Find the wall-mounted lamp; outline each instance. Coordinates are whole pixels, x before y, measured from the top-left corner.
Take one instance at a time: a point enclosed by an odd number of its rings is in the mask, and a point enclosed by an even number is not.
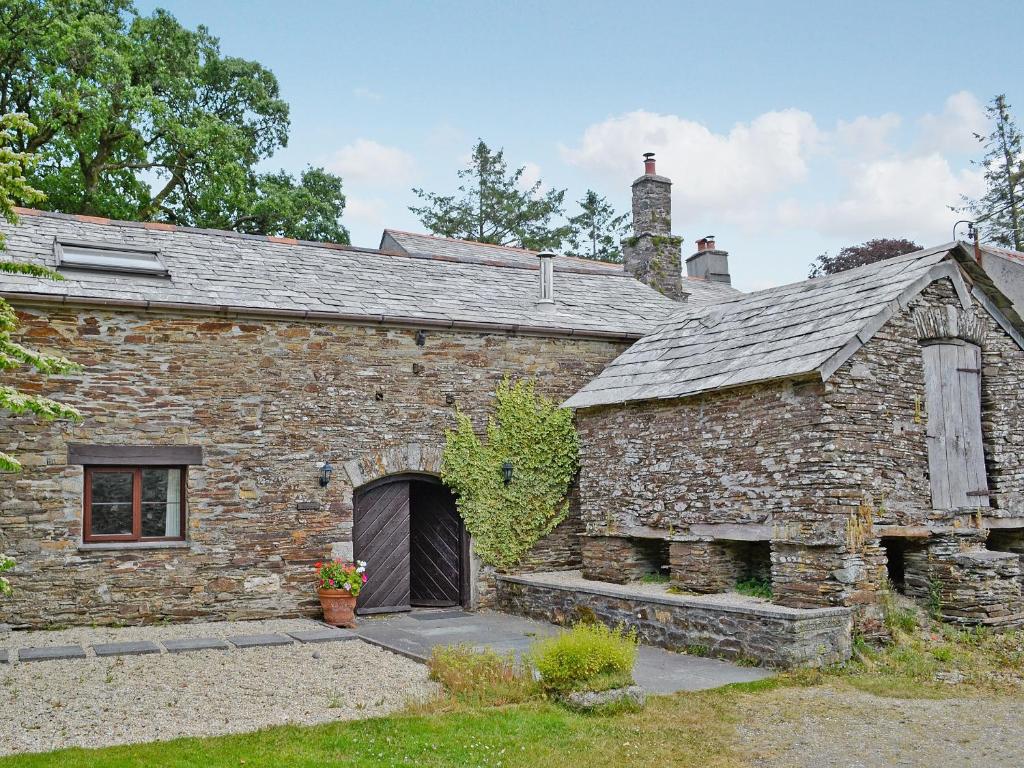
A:
[[[426,333],[422,330],[418,330],[415,335],[415,341],[416,345],[421,347],[425,345],[426,337]]]
[[[320,487],[325,487],[329,484],[333,468],[331,464],[327,461],[325,461],[320,470],[319,483]]]
[[[502,463],[502,474],[504,485],[507,486],[511,484],[513,477],[513,465],[509,460]]]

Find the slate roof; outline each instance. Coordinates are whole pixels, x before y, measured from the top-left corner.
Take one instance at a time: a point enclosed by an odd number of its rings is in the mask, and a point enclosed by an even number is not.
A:
[[[633,340],[650,331],[680,306],[613,266],[561,271],[555,281],[555,305],[538,305],[538,265],[490,264],[455,258],[426,258],[384,253],[378,250],[152,224],[112,221],[19,209],[20,224],[0,226],[8,234],[7,255],[17,261],[55,266],[54,240],[154,248],[168,269],[169,278],[65,268],[66,281],[58,282],[0,273],[0,295],[19,298],[239,313],[280,314],[428,327],[463,327],[529,333],[600,336]]]
[[[523,266],[536,269],[538,251],[467,241],[419,233],[412,233],[391,229],[384,229],[380,247],[382,251],[401,252],[414,257],[439,258],[468,263]],[[737,289],[728,284],[691,277],[683,276],[683,288],[689,296],[688,304],[717,302],[741,293]],[[555,272],[574,272],[598,274],[623,274],[623,265],[562,255],[556,255],[554,262]]]
[[[813,373],[825,380],[896,312],[930,283],[944,276],[952,279],[965,306],[971,300],[955,260],[950,258],[957,244],[948,244],[829,276],[737,296],[718,304],[682,309],[652,333],[639,340],[564,404],[569,407],[580,408],[634,401],[685,397],[710,390]]]
[[[387,252],[400,252],[410,256],[435,259],[439,258],[466,263],[476,263],[503,266],[516,266],[536,268],[538,251],[450,238],[391,229],[384,229],[379,250]],[[622,265],[613,263],[560,255],[556,255],[554,262],[555,271],[577,271],[600,274],[619,273],[623,271]]]

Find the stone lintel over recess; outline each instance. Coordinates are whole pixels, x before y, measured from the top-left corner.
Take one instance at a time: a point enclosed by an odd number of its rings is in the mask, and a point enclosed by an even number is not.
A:
[[[690,532],[696,536],[707,537],[713,539],[720,539],[740,541],[768,541],[773,537],[774,525],[767,523],[735,524],[724,523],[720,524],[695,524],[690,527]]]

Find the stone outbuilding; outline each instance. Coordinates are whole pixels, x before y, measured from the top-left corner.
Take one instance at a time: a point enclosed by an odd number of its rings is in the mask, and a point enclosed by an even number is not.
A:
[[[899,590],[933,604],[951,621],[1002,626],[1024,623],[1020,553],[1024,552],[1024,358],[1021,317],[978,264],[972,248],[950,244],[826,277],[734,297],[710,306],[685,308],[616,359],[565,404],[575,409],[581,441],[580,503],[584,527],[583,572],[587,578],[617,581],[665,572],[680,589],[696,593],[723,592],[750,578],[770,581],[774,602],[787,607],[860,606],[876,603],[886,577]]]

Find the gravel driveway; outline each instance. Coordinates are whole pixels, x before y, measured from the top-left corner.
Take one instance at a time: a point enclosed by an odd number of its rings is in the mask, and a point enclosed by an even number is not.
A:
[[[422,665],[359,641],[186,653],[37,662],[0,666],[0,754],[50,750],[72,746],[92,747],[248,731],[287,723],[310,724],[375,716],[399,709],[410,701],[427,698],[437,690]],[[11,647],[96,643],[129,640],[204,637],[309,629],[323,626],[303,619],[257,622],[233,622],[110,629],[75,629],[50,632],[16,633],[0,637],[0,646]]]
[[[812,688],[784,688],[749,698],[744,706],[743,725],[739,729],[739,744],[747,754],[751,765],[760,768],[869,768],[959,766],[983,768],[1019,768],[1024,762],[1024,734],[1020,699],[1004,698],[923,700],[883,698],[852,690],[824,686]]]

